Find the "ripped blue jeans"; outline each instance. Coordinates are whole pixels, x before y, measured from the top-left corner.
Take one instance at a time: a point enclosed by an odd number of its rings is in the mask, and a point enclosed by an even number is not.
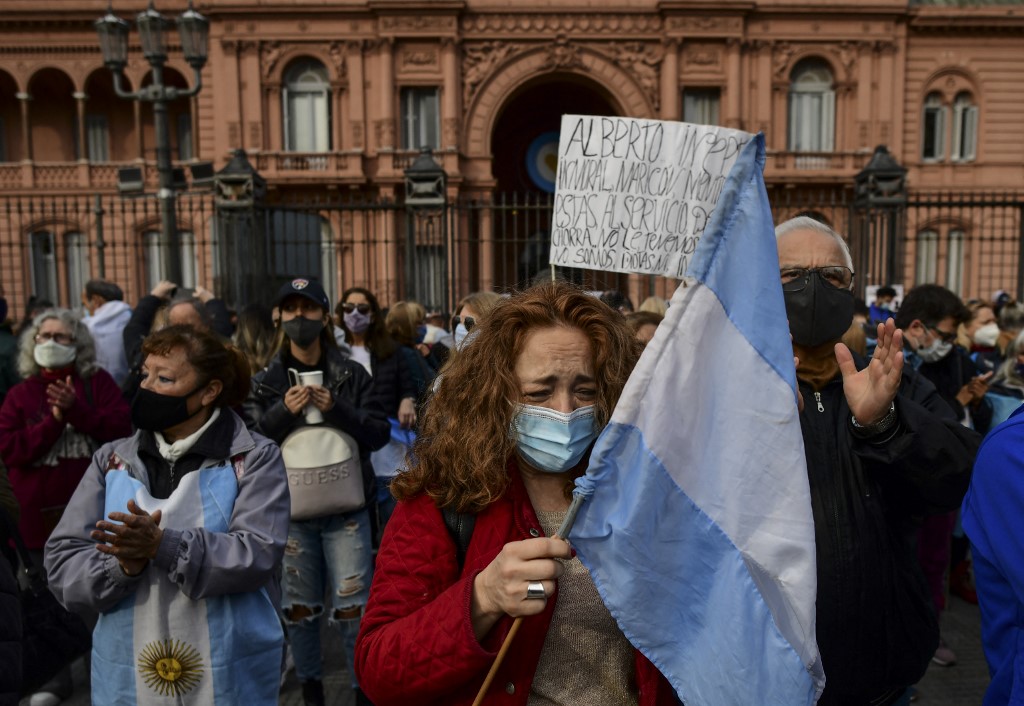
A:
[[[352,513],[291,522],[283,562],[282,600],[297,676],[300,681],[323,680],[320,621],[324,614],[325,593],[329,598],[328,624],[340,629],[346,653],[347,664],[353,687],[357,686],[353,663],[353,657],[356,640],[372,581],[373,565],[369,511],[365,508]],[[293,621],[293,609],[304,606],[310,614]]]

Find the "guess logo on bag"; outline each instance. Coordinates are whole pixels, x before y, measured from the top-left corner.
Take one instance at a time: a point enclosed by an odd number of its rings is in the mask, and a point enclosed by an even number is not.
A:
[[[293,486],[307,486],[318,485],[338,481],[348,478],[351,472],[351,467],[349,463],[337,465],[326,468],[297,470],[288,470],[289,485]]]
[[[287,471],[291,501],[291,519],[301,520],[354,511],[366,506],[359,448],[353,437],[326,425],[304,426],[291,433],[281,444],[282,457]]]

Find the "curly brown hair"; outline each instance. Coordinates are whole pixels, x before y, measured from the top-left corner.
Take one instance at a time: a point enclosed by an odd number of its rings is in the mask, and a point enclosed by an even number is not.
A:
[[[437,506],[463,512],[479,512],[502,495],[509,484],[507,465],[517,446],[510,429],[522,392],[514,367],[528,335],[536,329],[565,326],[581,330],[590,340],[597,383],[596,422],[599,429],[606,425],[642,348],[621,316],[574,285],[558,282],[538,285],[502,301],[478,327],[479,333],[448,365],[422,419],[420,434],[410,458],[411,468],[393,481],[390,489],[398,500],[406,500],[425,492]]]

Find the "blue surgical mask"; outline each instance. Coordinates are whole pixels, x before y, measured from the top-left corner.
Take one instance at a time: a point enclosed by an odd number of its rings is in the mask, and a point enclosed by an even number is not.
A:
[[[466,325],[459,323],[453,332],[454,341],[456,350],[461,350],[469,334],[469,330],[464,326]]]
[[[536,470],[552,473],[562,473],[576,466],[596,437],[595,408],[592,404],[569,413],[564,413],[543,407],[522,404],[512,424],[519,454]]]

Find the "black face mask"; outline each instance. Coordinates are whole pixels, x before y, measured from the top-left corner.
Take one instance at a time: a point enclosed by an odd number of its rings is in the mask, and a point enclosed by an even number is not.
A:
[[[163,431],[179,425],[199,413],[203,409],[202,405],[193,413],[188,412],[188,399],[201,388],[197,388],[184,396],[174,396],[162,394],[140,387],[131,404],[131,417],[133,425],[138,429],[150,431]]]
[[[838,289],[826,283],[817,272],[810,272],[810,279],[800,291],[788,291],[783,284],[785,305],[790,328],[795,343],[808,347],[815,347],[830,341],[838,341],[851,325],[854,311],[854,296],[850,290]]]
[[[302,349],[307,349],[316,341],[324,325],[323,320],[313,320],[300,316],[282,323],[282,327],[289,340],[294,343]]]

